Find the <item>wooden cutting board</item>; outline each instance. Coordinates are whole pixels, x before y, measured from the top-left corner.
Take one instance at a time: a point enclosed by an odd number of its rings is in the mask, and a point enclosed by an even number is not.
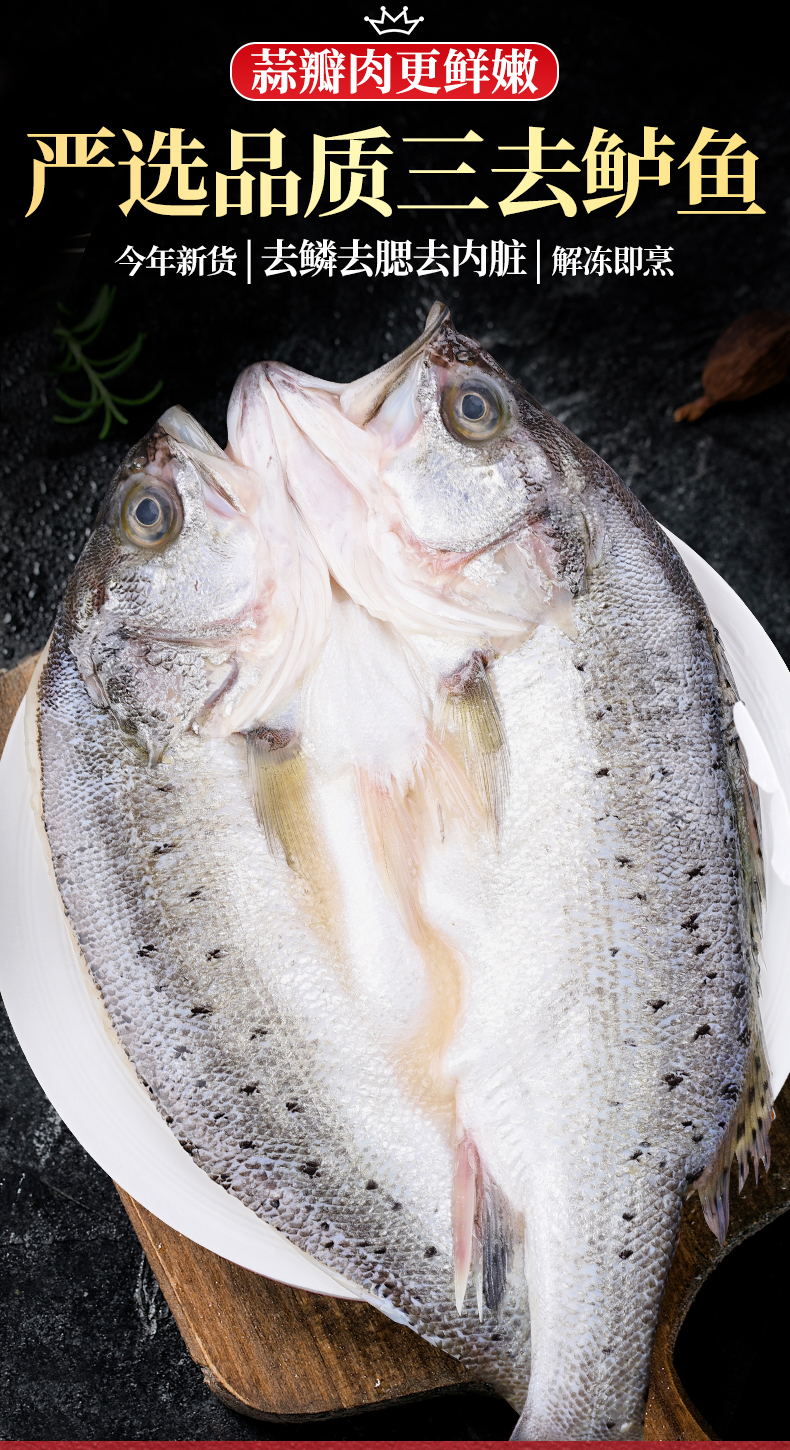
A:
[[[229,1407],[258,1419],[291,1422],[340,1416],[369,1408],[464,1390],[492,1392],[453,1359],[368,1305],[294,1289],[246,1270],[188,1240],[147,1211],[119,1187],[120,1196],[191,1355],[212,1391]],[[696,1193],[684,1206],[678,1247],[668,1281],[655,1341],[645,1438],[657,1440],[707,1440],[715,1437],[687,1396],[675,1372],[672,1357],[676,1339],[688,1309],[705,1278],[731,1249],[790,1207],[790,1081],[779,1096],[771,1138],[772,1168],[756,1187],[752,1177],[739,1197],[735,1170],[731,1178],[731,1219],[727,1243],[722,1251],[705,1223]],[[35,656],[0,674],[0,749],[28,685],[36,660]]]

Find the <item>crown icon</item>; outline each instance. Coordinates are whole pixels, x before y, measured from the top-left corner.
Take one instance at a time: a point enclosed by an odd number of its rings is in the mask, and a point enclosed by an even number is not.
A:
[[[409,20],[406,5],[398,16],[391,16],[382,4],[380,18],[376,20],[368,16],[364,17],[365,21],[371,24],[378,35],[389,34],[401,34],[410,35],[416,26],[424,20],[423,16]],[[398,27],[397,21],[403,21],[403,27]],[[390,26],[385,28],[385,21],[390,21]]]

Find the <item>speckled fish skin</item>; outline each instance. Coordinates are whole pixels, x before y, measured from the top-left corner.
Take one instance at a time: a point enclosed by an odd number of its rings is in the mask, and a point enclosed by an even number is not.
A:
[[[576,606],[577,642],[547,629],[491,670],[511,750],[511,793],[499,861],[490,863],[490,937],[467,917],[462,923],[473,982],[467,1016],[453,1055],[459,1079],[459,1111],[475,1140],[485,1143],[490,1170],[524,1216],[533,1351],[531,1388],[517,1434],[522,1439],[640,1438],[643,1428],[653,1336],[686,1193],[718,1154],[749,1071],[756,1008],[736,825],[727,771],[719,689],[695,591],[662,542],[636,525],[625,494],[613,488],[610,506],[603,505],[608,549]],[[507,958],[520,961],[502,997],[496,988]]]
[[[387,1051],[421,997],[419,956],[373,874],[366,885],[366,851],[345,732],[317,785],[317,810],[339,835],[339,891],[365,896],[363,924],[329,931],[310,887],[268,844],[253,809],[243,730],[256,723],[254,700],[273,702],[264,720],[278,724],[298,713],[304,669],[279,696],[265,674],[267,657],[279,671],[283,649],[269,649],[269,610],[288,560],[262,565],[253,497],[240,514],[215,487],[225,465],[210,439],[188,446],[196,430],[182,418],[167,431],[159,426],[130,456],[114,483],[61,606],[39,685],[38,716],[44,820],[62,899],[89,969],[129,1058],[183,1147],[206,1172],[301,1248],[375,1297],[384,1309],[453,1354],[520,1407],[529,1375],[529,1336],[523,1268],[506,1290],[498,1318],[480,1323],[472,1303],[460,1317],[454,1306],[451,1227],[452,1143],[405,1089]],[[345,601],[323,654],[320,627],[311,659],[309,729],[316,740],[336,739],[358,710],[352,699],[356,645],[355,616],[372,652],[381,649],[383,692],[400,644],[388,630]],[[177,490],[186,522],[180,535],[158,553],[137,554],[118,526],[128,484],[151,477]],[[217,681],[238,679],[228,667],[251,630],[262,649],[227,720]],[[392,699],[369,706],[397,718],[409,680],[394,679]],[[228,463],[227,488],[255,490],[255,477]],[[279,621],[274,642],[297,626]]]
[[[743,1172],[747,1145],[767,1163],[770,1099],[756,996],[760,905],[759,812],[734,736],[727,669],[704,604],[667,537],[606,464],[547,413],[441,312],[421,347],[346,390],[267,365],[266,379],[335,482],[364,500],[370,520],[378,508],[399,549],[397,586],[371,597],[369,554],[377,549],[375,520],[357,533],[355,559],[343,539],[332,538],[306,471],[289,487],[346,589],[422,649],[421,621],[404,609],[401,577],[425,579],[425,561],[435,561],[439,679],[480,647],[478,590],[465,647],[442,614],[449,592],[463,610],[471,582],[483,577],[482,603],[492,611],[487,674],[495,693],[510,752],[510,792],[498,847],[480,845],[472,862],[450,846],[434,849],[424,867],[424,898],[433,922],[464,953],[469,975],[468,1000],[445,1065],[456,1076],[458,1123],[526,1229],[526,1262],[532,1330],[532,1379],[515,1439],[641,1439],[654,1332],[686,1193],[699,1186],[711,1226],[724,1233],[729,1163],[736,1147]],[[482,380],[501,393],[505,425],[484,448],[442,431],[453,390]],[[519,639],[508,638],[498,622],[513,604],[520,564],[505,542],[523,542],[557,592],[573,599],[570,620],[547,596]],[[487,473],[488,507],[476,511],[467,480]]]

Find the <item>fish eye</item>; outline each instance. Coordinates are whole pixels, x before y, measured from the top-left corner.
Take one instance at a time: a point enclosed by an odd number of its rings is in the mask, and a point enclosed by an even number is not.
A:
[[[132,485],[126,494],[121,507],[120,517],[121,531],[129,542],[141,548],[154,548],[166,546],[177,537],[182,527],[183,517],[180,501],[174,489],[161,480],[144,475]]]
[[[460,410],[465,419],[474,420],[479,420],[484,416],[486,408],[486,403],[483,397],[477,392],[466,393],[461,402]]]
[[[502,431],[510,417],[506,399],[494,385],[480,379],[468,379],[462,383],[452,385],[445,390],[442,399],[442,411],[445,423],[455,436],[466,442],[488,442]]]

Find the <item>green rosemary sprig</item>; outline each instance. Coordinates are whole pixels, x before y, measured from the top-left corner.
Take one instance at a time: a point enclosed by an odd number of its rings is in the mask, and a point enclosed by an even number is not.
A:
[[[132,399],[115,394],[106,387],[106,382],[127,370],[140,353],[147,334],[141,332],[127,348],[110,358],[99,360],[88,356],[85,351],[101,333],[112,309],[117,289],[104,284],[85,318],[71,328],[61,324],[54,329],[54,335],[59,339],[64,350],[63,360],[56,369],[61,373],[84,372],[90,385],[90,396],[86,399],[75,399],[59,388],[56,395],[70,406],[79,410],[77,416],[55,416],[54,421],[64,424],[83,423],[99,409],[104,408],[104,419],[99,438],[107,437],[113,417],[123,425],[129,422],[117,405],[128,407],[140,406],[152,400],[162,388],[161,380],[144,396]],[[60,311],[66,311],[62,304],[58,304]]]

